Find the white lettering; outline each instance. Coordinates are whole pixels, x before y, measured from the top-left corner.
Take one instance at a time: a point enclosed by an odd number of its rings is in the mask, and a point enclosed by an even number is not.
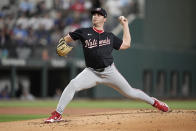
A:
[[[91,42],[91,39],[87,40],[84,42],[86,43],[85,46],[87,48],[92,48],[97,47],[97,40],[95,39],[94,38]]]
[[[26,61],[22,59],[3,59],[1,60],[2,64],[2,65],[9,66],[9,65],[20,66],[25,66],[26,65]]]
[[[65,60],[57,60],[53,59],[55,60],[51,60],[51,65],[55,67],[65,67],[67,63],[66,62]]]
[[[91,39],[87,40],[85,42],[85,48],[92,48],[97,47],[98,44],[96,39],[91,40]],[[110,39],[107,37],[106,39],[102,40],[99,41],[99,46],[109,45],[110,43]]]

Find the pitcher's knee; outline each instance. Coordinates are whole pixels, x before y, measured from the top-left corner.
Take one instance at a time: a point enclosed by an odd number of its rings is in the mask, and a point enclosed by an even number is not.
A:
[[[70,88],[76,92],[78,92],[82,90],[82,87],[79,83],[78,85],[78,81],[76,79],[72,79],[69,84]]]
[[[131,90],[125,93],[130,97],[136,99],[140,98],[142,91],[139,89],[131,88]]]
[[[69,83],[69,87],[73,89],[73,90],[77,90],[78,86],[77,81],[74,79],[72,79]]]

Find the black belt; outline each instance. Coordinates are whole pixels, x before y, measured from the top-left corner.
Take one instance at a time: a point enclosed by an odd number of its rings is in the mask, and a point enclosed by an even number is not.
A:
[[[98,72],[102,72],[106,69],[104,68],[100,68],[98,69],[93,69]]]
[[[103,72],[105,69],[106,68],[112,65],[111,63],[109,66],[102,68],[100,68],[96,69],[91,67],[91,69],[92,69],[98,72]]]

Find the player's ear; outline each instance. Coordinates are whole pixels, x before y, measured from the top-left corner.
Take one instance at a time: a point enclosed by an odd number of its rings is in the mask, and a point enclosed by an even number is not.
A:
[[[107,18],[104,18],[104,22],[108,21],[107,20]]]

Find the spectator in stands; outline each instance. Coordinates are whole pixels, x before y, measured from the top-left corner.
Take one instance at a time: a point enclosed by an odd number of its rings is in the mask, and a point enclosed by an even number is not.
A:
[[[0,30],[0,47],[3,47],[5,43],[5,39],[4,34],[1,28]]]
[[[59,99],[62,93],[62,90],[60,88],[56,88],[55,93],[56,94],[52,97],[57,100],[58,99]]]
[[[133,8],[129,5],[131,5],[130,2],[131,4],[133,0],[120,0],[120,4],[122,8],[121,7],[122,11],[122,14],[126,16],[128,11],[127,8]]]
[[[34,16],[33,14],[31,18],[30,16],[28,23],[28,27],[31,27],[34,31],[35,29],[35,31],[39,29],[40,25],[40,21],[41,17],[40,19],[39,14],[34,14]]]
[[[35,7],[34,8],[34,3],[33,3],[28,0],[22,0],[19,5],[19,10],[24,13],[27,15],[25,16],[28,16],[33,12]]]
[[[119,0],[107,0],[106,4],[106,8],[107,8],[110,15],[114,17],[118,17],[118,16],[122,15],[122,11],[121,8],[122,10],[121,5],[121,1]]]
[[[80,12],[81,13],[85,11],[84,2],[84,0],[75,0],[75,4],[74,2],[71,6],[71,9],[74,11]]]
[[[28,45],[35,45],[37,42],[37,38],[34,30],[30,27],[27,29],[28,34],[27,39],[26,41]]]
[[[11,15],[7,15],[4,19],[5,23],[10,31],[12,30],[16,22],[16,19],[13,14],[9,14]]]
[[[30,92],[30,84],[29,80],[24,81],[22,82],[23,83],[19,82],[21,84],[22,88],[22,93],[20,97],[21,100],[35,100],[35,98]]]
[[[0,17],[0,29],[2,30],[4,26],[4,22],[5,24],[4,19],[2,14]]]
[[[69,9],[71,4],[71,0],[54,0],[54,7],[55,9],[59,9],[68,10]]]
[[[54,21],[50,16],[49,18],[49,14],[48,13],[44,14],[44,15],[42,19],[40,19],[40,27],[41,25],[44,29],[44,30],[48,31],[52,30],[52,29],[54,26]]]
[[[91,10],[92,8],[92,1],[88,0],[85,0],[84,3],[85,11]]]
[[[2,47],[6,47],[6,48],[10,46],[11,45],[12,31],[11,26],[7,25],[9,24],[9,20],[4,19],[6,18],[6,16],[2,16],[1,18],[0,16],[0,46]]]
[[[82,28],[86,28],[91,26],[91,21],[89,17],[88,18],[88,14],[86,15],[84,15],[81,20],[81,26]]]
[[[108,11],[110,15],[109,16],[107,19],[107,23],[111,23],[109,24],[107,24],[107,30],[111,30],[110,31],[115,28],[118,23],[119,22],[115,19],[119,19],[117,18],[122,15],[121,5],[120,0],[107,0],[105,4],[106,8]]]
[[[41,26],[37,29],[39,30],[36,30],[35,34],[36,33],[37,42],[42,45],[45,46],[48,44],[50,44],[51,40],[50,34],[51,35],[46,29],[45,31],[45,27],[43,25],[39,25]]]
[[[29,21],[25,14],[23,12],[20,17],[19,16],[16,22],[17,27],[18,25],[21,26],[22,29],[27,29],[28,27],[28,21]]]
[[[12,31],[8,29],[8,28],[7,24],[4,24],[4,26],[2,30],[0,30],[0,34],[1,32],[0,37],[0,42],[1,46],[6,47],[7,48],[11,46],[11,43]]]
[[[26,42],[28,34],[27,30],[22,28],[21,25],[16,26],[13,30],[14,40],[18,45],[22,45]]]
[[[56,11],[55,13],[54,24],[54,28],[59,30],[63,30],[65,27],[65,25],[69,24],[70,20],[71,22],[71,24],[73,20],[74,19],[68,16],[66,16],[66,20],[63,19],[63,13],[60,11]]]
[[[0,99],[9,99],[9,95],[8,86],[6,86],[1,90],[0,95]]]
[[[38,2],[36,6],[36,12],[37,14],[41,14],[45,12],[47,10],[46,7],[45,2],[46,1],[42,0]]]

